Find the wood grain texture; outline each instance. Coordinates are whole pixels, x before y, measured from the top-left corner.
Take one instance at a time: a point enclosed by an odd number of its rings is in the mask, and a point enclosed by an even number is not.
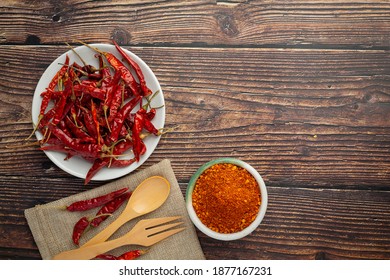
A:
[[[390,216],[382,214],[387,211],[389,200],[388,193],[374,191],[366,193],[364,202],[360,199],[364,191],[346,191],[321,189],[279,188],[268,187],[270,200],[268,209],[262,224],[258,227],[252,235],[246,238],[244,243],[237,241],[230,243],[227,248],[224,242],[218,242],[214,245],[219,249],[214,251],[207,251],[207,259],[220,259],[226,256],[230,259],[363,259],[390,258],[390,243],[388,238],[390,233]],[[207,248],[212,245],[213,241],[201,235],[200,239],[203,246]]]
[[[47,66],[58,56],[69,49],[63,43],[79,39],[89,42],[108,43],[113,39],[142,58],[153,70],[161,84],[166,102],[166,125],[176,129],[162,137],[156,150],[140,169],[144,169],[166,158],[170,158],[183,195],[190,177],[203,163],[218,157],[232,156],[247,161],[261,173],[268,187],[269,205],[264,221],[256,231],[241,241],[220,242],[197,233],[207,259],[390,259],[390,4],[388,0],[266,1],[226,0],[172,1],[66,1],[4,0],[0,4],[0,170],[0,259],[41,259],[24,216],[25,209],[65,197],[104,184],[97,181],[83,187],[83,180],[73,177],[56,167],[43,153],[33,146],[17,148],[31,132],[31,103],[36,84]]]
[[[390,83],[388,74],[390,67],[389,53],[385,51],[292,50],[288,49],[177,48],[131,47],[132,51],[144,59],[154,71],[161,83],[166,101],[166,125],[179,127],[163,137],[155,152],[142,168],[149,166],[165,158],[170,158],[183,192],[192,173],[205,162],[216,157],[229,156],[238,157],[252,164],[263,176],[269,188],[270,204],[264,223],[258,230],[241,242],[219,243],[198,233],[207,258],[258,259],[313,259],[317,258],[346,259],[353,258],[364,259],[389,258],[390,232],[389,193],[390,173]],[[1,109],[1,121],[0,162],[0,221],[3,238],[0,242],[0,257],[5,258],[39,258],[24,219],[24,209],[61,198],[101,184],[97,181],[86,187],[82,187],[82,180],[70,176],[53,165],[45,155],[34,147],[10,150],[5,147],[22,141],[31,131],[30,115],[32,97],[35,85],[49,63],[68,48],[43,46],[1,46],[0,51],[0,65],[7,65],[6,74],[0,77]],[[22,243],[8,244],[14,235],[21,236]],[[9,250],[7,246],[18,246],[18,251]]]
[[[390,111],[389,52],[382,51],[290,50],[256,49],[157,48],[131,48],[134,52],[144,58],[156,74],[162,86],[166,101],[167,125],[178,126],[174,132],[164,136],[154,156],[161,159],[168,155],[181,161],[178,167],[181,175],[188,177],[201,163],[220,156],[233,156],[248,161],[261,171],[270,183],[286,186],[315,186],[363,188],[378,187],[387,189],[390,177],[390,150],[389,127]],[[17,61],[17,57],[25,57],[32,48],[19,46],[11,49],[5,47],[1,48],[1,59],[7,66],[10,79],[6,76],[0,77],[0,83],[6,102],[0,116],[8,121],[1,126],[3,145],[27,136],[31,130],[30,118],[31,100],[35,85],[46,66],[66,47],[33,47],[35,55],[31,58]],[[29,156],[28,166],[21,167],[19,175],[24,174],[26,168],[38,172],[42,167],[43,154],[31,147],[23,150],[13,151],[2,149],[2,153],[10,153],[17,163]],[[50,164],[44,164],[49,176],[58,177],[56,169],[51,169]],[[14,175],[19,173],[13,168],[2,169],[3,174]],[[22,68],[26,64],[39,67],[30,71]],[[7,166],[8,158],[3,156],[3,162]]]
[[[59,1],[15,1],[7,0],[0,3],[0,42],[4,44],[56,44],[77,39],[82,39],[88,42],[107,42],[113,38],[122,44],[143,45],[195,45],[211,46],[215,45],[238,46],[288,46],[293,47],[328,46],[343,48],[389,49],[390,43],[388,35],[390,31],[390,4],[387,0],[377,1],[360,0],[352,1],[339,0],[310,2],[306,1],[213,1],[209,0],[199,1],[81,1],[75,0],[63,2]]]

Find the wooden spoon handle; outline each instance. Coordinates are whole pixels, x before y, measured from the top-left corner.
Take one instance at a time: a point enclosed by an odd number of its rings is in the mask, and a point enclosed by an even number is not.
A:
[[[125,238],[117,238],[117,239],[93,245],[86,247],[81,247],[77,249],[62,252],[53,257],[53,260],[87,260],[95,258],[98,254],[103,254],[118,247],[129,244]]]

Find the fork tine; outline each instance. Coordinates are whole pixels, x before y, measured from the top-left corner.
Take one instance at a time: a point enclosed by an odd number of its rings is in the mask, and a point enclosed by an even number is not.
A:
[[[151,235],[157,234],[166,230],[174,227],[178,225],[183,224],[183,222],[178,222],[174,223],[164,224],[160,226],[156,226],[151,228],[146,229],[146,231],[148,235],[148,237],[153,236]]]
[[[184,230],[186,228],[179,228],[170,230],[160,233],[156,234],[150,237],[148,237],[142,245],[146,246],[150,246],[168,237]]]
[[[182,217],[180,216],[175,216],[171,217],[156,218],[141,220],[140,222],[144,228],[149,228],[153,227],[166,223],[176,220]]]

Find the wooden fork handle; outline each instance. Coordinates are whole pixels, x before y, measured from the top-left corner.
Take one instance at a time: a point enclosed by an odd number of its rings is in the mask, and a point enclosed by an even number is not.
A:
[[[53,257],[53,260],[87,260],[95,258],[98,254],[103,254],[118,247],[122,246],[126,244],[131,244],[128,239],[120,238],[115,239],[101,243],[72,250],[62,252]]]

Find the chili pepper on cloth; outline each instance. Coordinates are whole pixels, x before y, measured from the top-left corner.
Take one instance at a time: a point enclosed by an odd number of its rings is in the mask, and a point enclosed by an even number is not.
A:
[[[74,244],[79,245],[79,241],[81,236],[85,231],[88,227],[90,223],[89,219],[86,217],[82,217],[75,225],[73,230],[72,239],[74,243]]]
[[[133,250],[131,251],[125,252],[125,253],[117,257],[113,255],[109,254],[101,254],[95,257],[96,258],[106,260],[133,260],[137,258],[146,253],[146,251],[144,250]]]
[[[90,199],[74,202],[65,208],[69,211],[84,211],[92,209],[97,207],[102,206],[107,203],[126,192],[129,189],[126,187],[101,196]]]
[[[97,217],[92,220],[90,224],[92,227],[96,227],[101,223],[108,218],[107,214],[111,214],[115,212],[123,203],[129,199],[132,193],[133,192],[126,192],[108,202],[97,212],[96,216]]]
[[[112,53],[104,52],[92,47],[87,46],[97,52],[95,56],[99,69],[85,63],[82,58],[78,55],[84,66],[71,61],[68,54],[59,71],[55,73],[48,86],[41,94],[42,99],[37,123],[33,133],[38,129],[44,137],[39,141],[41,145],[40,149],[46,151],[57,151],[66,153],[65,160],[76,155],[92,163],[91,167],[84,182],[86,185],[102,168],[119,167],[124,167],[140,160],[140,156],[146,152],[146,146],[143,141],[144,130],[147,135],[160,135],[160,130],[155,127],[152,122],[158,108],[151,108],[150,101],[153,97],[148,97],[152,91],[146,86],[145,78],[139,65],[133,60],[115,42],[115,46],[122,57],[117,57]],[[131,149],[135,158],[121,158],[124,152]],[[54,144],[47,141],[55,137],[59,141]],[[147,104],[142,106],[144,98]]]
[[[132,192],[128,192],[128,188],[125,187],[103,195],[89,199],[78,201],[75,202],[66,207],[66,210],[71,212],[80,211],[85,211],[93,209],[99,207],[101,207],[93,218],[89,218],[85,216],[81,217],[76,223],[73,228],[72,239],[74,244],[79,245],[79,241],[82,235],[87,229],[89,227],[96,227],[111,215],[126,201],[130,198]]]

